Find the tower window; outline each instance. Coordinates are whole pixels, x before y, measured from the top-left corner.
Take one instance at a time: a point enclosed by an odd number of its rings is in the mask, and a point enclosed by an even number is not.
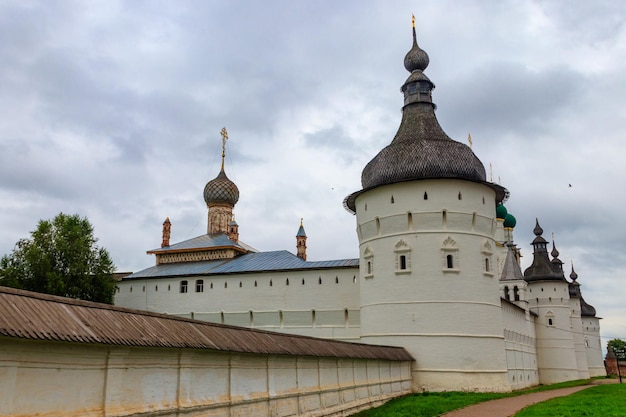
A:
[[[188,281],[184,280],[180,282],[180,293],[187,293],[188,291]]]
[[[395,274],[406,274],[410,273],[411,265],[410,256],[411,252],[411,248],[408,243],[403,240],[399,240],[394,246],[394,250],[396,259],[395,268]]]
[[[520,301],[519,289],[518,286],[514,286],[514,300],[516,301]]]
[[[373,265],[374,257],[373,253],[371,250],[368,245],[368,247],[366,247],[363,253],[364,265],[364,277],[367,278],[373,278],[374,264]]]
[[[401,255],[399,258],[400,264],[399,266],[401,270],[405,270],[407,269],[406,256],[407,255]]]
[[[504,295],[506,300],[510,300],[509,288],[510,287],[506,286],[504,288]]]
[[[458,253],[459,249],[455,240],[449,235],[444,241],[441,249],[442,255],[442,272],[453,272],[457,273],[460,272],[459,266],[459,262]]]
[[[490,272],[490,263],[489,258],[485,258],[485,270],[486,272]]]
[[[553,326],[553,320],[552,318],[548,318],[548,324],[549,326]]]
[[[195,285],[195,291],[198,292],[203,292],[204,286],[204,281],[200,279],[201,280],[196,280]]]

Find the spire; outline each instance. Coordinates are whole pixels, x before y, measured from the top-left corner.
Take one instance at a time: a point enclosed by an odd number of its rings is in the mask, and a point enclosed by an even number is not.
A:
[[[391,143],[380,151],[363,169],[361,179],[363,189],[348,196],[344,201],[344,205],[349,212],[356,213],[356,197],[362,193],[379,186],[414,180],[433,179],[457,179],[483,183],[490,186],[496,193],[496,202],[502,202],[508,194],[507,190],[497,184],[487,183],[485,168],[468,145],[452,140],[442,129],[435,115],[435,106],[432,100],[432,91],[435,86],[423,72],[429,64],[428,54],[418,46],[415,27],[412,27],[412,46],[404,58],[404,66],[410,74],[401,88],[404,98],[404,104],[402,108],[402,119],[397,132]]]
[[[553,258],[551,262],[555,265],[562,271],[563,271],[563,262],[558,258],[559,254],[559,252],[556,248],[555,244],[554,233],[552,233],[552,248],[551,255]]]
[[[536,236],[532,243],[534,249],[533,254],[533,263],[524,272],[524,278],[527,282],[536,281],[560,281],[567,282],[564,276],[561,266],[556,263],[552,263],[548,257],[547,244],[548,243],[542,236],[543,230],[539,224],[538,219],[536,219],[536,224],[533,231]]]
[[[307,256],[306,253],[306,243],[307,237],[303,225],[303,219],[301,218],[300,226],[296,235],[297,256],[301,258],[306,261]]]
[[[573,286],[576,294],[580,300],[581,314],[582,317],[596,317],[596,310],[593,306],[588,304],[584,299],[580,288],[580,284],[577,282],[578,276],[574,269],[573,259],[571,262],[571,269],[570,278],[572,279],[572,283],[570,285],[570,294],[571,296]]]

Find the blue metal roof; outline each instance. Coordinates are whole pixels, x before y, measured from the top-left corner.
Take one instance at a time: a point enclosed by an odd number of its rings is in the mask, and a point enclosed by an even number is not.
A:
[[[224,259],[207,261],[161,264],[137,272],[123,278],[123,280],[145,278],[197,275],[213,275],[275,271],[339,268],[355,268],[359,266],[359,259],[350,259],[308,262],[287,251],[281,251],[247,253],[231,259]]]

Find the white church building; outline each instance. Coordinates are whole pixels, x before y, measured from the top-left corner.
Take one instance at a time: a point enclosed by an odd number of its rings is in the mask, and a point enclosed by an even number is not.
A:
[[[179,243],[170,243],[170,219],[164,221],[162,247],[147,252],[156,256],[156,265],[124,277],[118,284],[115,305],[202,320],[285,333],[379,345],[404,347],[415,360],[412,366],[412,390],[453,390],[508,391],[525,387],[604,375],[598,319],[595,309],[584,301],[573,267],[568,281],[553,242],[550,254],[540,224],[536,223],[532,266],[520,271],[520,251],[512,239],[516,220],[504,207],[509,192],[503,187],[487,180],[484,166],[469,147],[448,137],[436,119],[432,93],[434,85],[424,73],[429,63],[428,55],[418,45],[413,27],[413,44],[403,63],[410,74],[401,89],[404,96],[402,119],[394,139],[362,169],[362,188],[345,198],[344,207],[355,216],[360,258],[322,261],[306,261],[306,235],[302,223],[296,235],[296,254],[286,251],[261,252],[239,240],[238,226],[232,214],[239,197],[239,189],[225,174],[224,161],[227,132],[223,130],[222,168],[216,178],[207,183],[203,194],[208,208],[208,233]]]

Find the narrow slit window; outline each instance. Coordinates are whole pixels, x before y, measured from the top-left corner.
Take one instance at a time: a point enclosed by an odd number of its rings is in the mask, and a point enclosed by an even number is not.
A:
[[[450,269],[454,268],[454,259],[453,255],[449,254],[446,257],[446,264],[448,269]]]
[[[404,270],[408,269],[407,268],[407,264],[406,255],[400,255],[399,260],[399,269]]]

